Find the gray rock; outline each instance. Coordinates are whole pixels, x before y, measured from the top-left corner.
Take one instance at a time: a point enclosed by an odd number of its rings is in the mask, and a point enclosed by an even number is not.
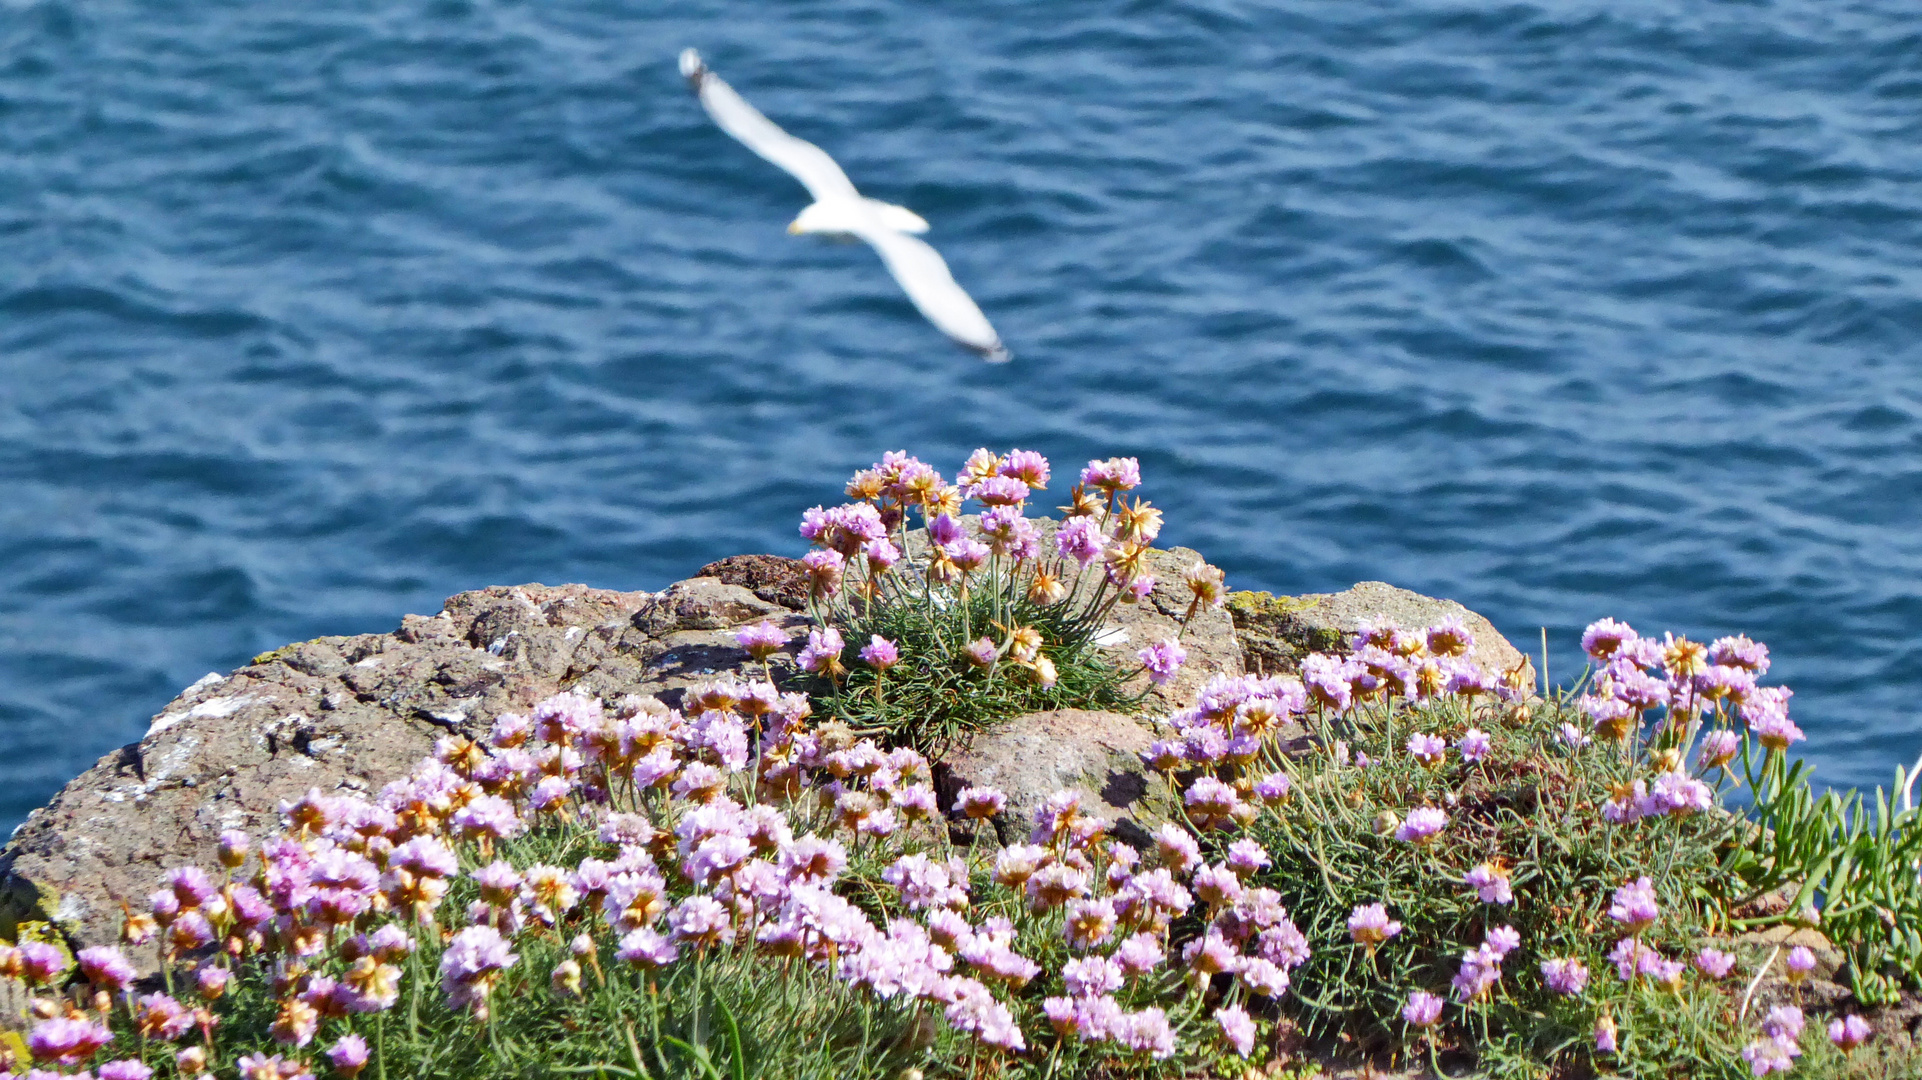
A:
[[[49,919],[78,947],[115,941],[125,904],[141,907],[165,868],[189,862],[212,867],[215,840],[227,828],[264,836],[278,825],[278,806],[312,789],[371,793],[411,769],[447,731],[482,736],[498,714],[525,710],[560,689],[575,688],[609,697],[648,692],[671,702],[686,685],[745,667],[749,658],[732,643],[730,628],[768,616],[802,637],[801,617],[738,586],[700,577],[656,593],[602,591],[579,585],[498,587],[458,594],[434,617],[406,616],[396,633],[315,639],[278,649],[225,677],[211,676],[189,688],[157,714],[143,739],[109,754],[28,818],[0,857],[0,932],[30,918]],[[151,970],[152,954],[138,959]]]
[[[1067,709],[1024,714],[980,735],[936,766],[936,782],[944,810],[952,806],[961,788],[990,785],[1009,796],[1006,811],[996,823],[1004,842],[1026,837],[1038,805],[1057,790],[1072,789],[1082,793],[1082,811],[1119,825],[1125,821],[1139,830],[1136,814],[1157,790],[1138,756],[1154,739],[1147,727],[1133,718],[1110,712]]]
[[[1347,652],[1347,638],[1364,623],[1393,623],[1405,629],[1419,629],[1451,617],[1461,619],[1474,635],[1476,645],[1470,657],[1497,677],[1516,671],[1525,688],[1537,686],[1537,673],[1527,655],[1513,646],[1487,619],[1452,600],[1432,598],[1380,582],[1362,582],[1343,592],[1278,598],[1265,593],[1235,593],[1228,605],[1249,669],[1264,674],[1295,672],[1302,656],[1314,651]]]

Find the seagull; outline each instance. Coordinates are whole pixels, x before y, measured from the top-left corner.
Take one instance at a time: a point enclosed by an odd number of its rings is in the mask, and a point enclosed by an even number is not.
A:
[[[946,335],[991,363],[1005,362],[1012,357],[980,309],[955,280],[941,255],[914,234],[926,233],[929,223],[908,209],[862,196],[836,162],[819,147],[790,135],[745,101],[734,89],[707,68],[695,48],[681,52],[678,64],[708,115],[726,132],[759,156],[793,175],[815,199],[787,226],[790,235],[812,234],[863,240],[874,249],[920,313]]]

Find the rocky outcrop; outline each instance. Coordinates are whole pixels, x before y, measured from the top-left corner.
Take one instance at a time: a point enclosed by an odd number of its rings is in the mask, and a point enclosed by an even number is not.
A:
[[[806,634],[804,579],[795,560],[742,555],[711,564],[698,576],[653,593],[598,590],[579,585],[497,587],[457,594],[434,616],[407,615],[394,633],[322,638],[276,649],[231,674],[204,677],[163,708],[141,740],[106,756],[28,818],[0,857],[0,937],[12,938],[20,920],[49,919],[76,947],[114,940],[125,905],[142,906],[164,867],[192,862],[212,866],[215,839],[226,828],[264,835],[278,824],[279,805],[310,790],[372,792],[409,770],[447,732],[481,735],[502,712],[520,711],[564,688],[611,698],[645,692],[674,705],[685,687],[725,674],[762,671],[733,641],[732,630],[766,618],[787,630],[792,654]],[[1149,786],[1135,757],[1151,737],[1143,721],[1116,714],[1063,710],[1023,717],[981,737],[943,763],[943,785],[995,784],[1013,797],[1006,826],[1023,830],[1040,798],[1062,786],[1080,787],[1087,809],[1115,821],[1137,813]],[[1149,718],[1186,706],[1207,678],[1242,672],[1244,652],[1266,670],[1277,651],[1349,628],[1361,618],[1395,618],[1412,627],[1451,613],[1468,620],[1491,667],[1504,669],[1521,657],[1485,621],[1458,606],[1369,582],[1345,594],[1269,602],[1259,610],[1201,611],[1182,635],[1189,660],[1177,681],[1151,691],[1140,713]],[[1134,650],[1176,633],[1190,598],[1180,576],[1199,554],[1176,548],[1153,553],[1149,567],[1159,584],[1141,603],[1115,606],[1109,621],[1117,667],[1135,668]],[[793,674],[791,664],[775,663],[777,682]]]
[[[1476,644],[1469,657],[1498,678],[1515,671],[1522,687],[1536,687],[1538,676],[1529,658],[1509,642],[1487,619],[1452,600],[1432,598],[1380,582],[1362,582],[1340,593],[1277,597],[1266,593],[1235,593],[1228,606],[1249,670],[1264,674],[1294,672],[1301,658],[1311,652],[1346,652],[1349,637],[1365,623],[1377,626],[1391,623],[1406,629],[1420,629],[1453,617],[1461,620],[1473,634]]]
[[[215,838],[227,828],[263,835],[277,824],[279,804],[307,790],[371,792],[410,769],[445,732],[479,735],[503,712],[520,711],[566,687],[611,697],[650,692],[672,703],[685,686],[747,664],[728,631],[766,617],[801,636],[804,617],[739,585],[704,577],[678,583],[659,593],[605,591],[578,585],[499,587],[458,594],[434,617],[408,616],[394,633],[316,639],[275,650],[227,676],[210,675],[187,689],[154,718],[144,738],[105,757],[28,818],[0,858],[0,880],[9,924],[29,917],[50,919],[79,946],[107,942],[116,936],[124,903],[137,905],[154,887],[163,868],[191,861],[211,865]]]
[[[1004,813],[994,822],[1004,843],[1024,838],[1036,808],[1052,793],[1069,788],[1081,794],[1081,811],[1114,824],[1126,822],[1138,831],[1137,806],[1150,796],[1150,779],[1139,756],[1154,739],[1147,727],[1133,718],[1112,712],[1067,709],[1025,714],[989,730],[936,766],[936,780],[943,808],[953,806],[960,789],[986,785],[1003,791],[1009,798]]]

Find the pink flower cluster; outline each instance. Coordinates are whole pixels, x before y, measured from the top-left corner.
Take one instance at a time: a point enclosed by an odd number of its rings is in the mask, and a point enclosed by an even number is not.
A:
[[[861,605],[907,603],[950,608],[956,596],[986,590],[1007,601],[1022,600],[1042,608],[1073,600],[1076,621],[1094,630],[1114,604],[1140,602],[1157,587],[1147,556],[1161,528],[1162,512],[1138,498],[1130,506],[1119,497],[1141,483],[1135,459],[1095,460],[1083,470],[1050,545],[1043,542],[1047,522],[1025,516],[1028,498],[1048,485],[1052,467],[1040,453],[1017,449],[1001,455],[981,448],[971,454],[951,484],[930,466],[902,452],[890,452],[851,479],[845,491],[852,502],[832,508],[818,506],[804,512],[799,532],[815,546],[804,558],[817,618],[824,627],[837,616],[844,592],[852,591]],[[993,677],[1005,669],[1050,687],[1058,674],[1047,643],[1031,628],[998,622],[999,637],[988,634],[956,646],[952,657]],[[1220,570],[1199,562],[1183,573],[1191,601],[1183,625],[1203,606],[1220,606],[1226,599]],[[1157,686],[1171,681],[1187,658],[1184,648],[1173,639],[1152,644],[1138,652],[1142,672]],[[845,672],[840,638],[819,630],[799,659],[803,668],[837,679]],[[926,544],[913,561],[928,587],[887,588],[910,546],[908,528],[914,511],[926,529]],[[862,659],[879,671],[900,661],[896,642],[863,650]],[[973,500],[984,508],[972,526],[963,518],[964,503]]]

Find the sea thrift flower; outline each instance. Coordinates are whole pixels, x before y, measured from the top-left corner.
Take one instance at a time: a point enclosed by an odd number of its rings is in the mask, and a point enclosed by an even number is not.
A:
[[[992,666],[1000,657],[993,640],[986,636],[982,636],[963,648],[963,656],[971,663],[978,667],[985,668]]]
[[[1445,754],[1446,742],[1437,736],[1418,733],[1409,737],[1406,744],[1409,753],[1426,764],[1431,765],[1439,763]]]
[[[1141,481],[1138,459],[1132,458],[1117,458],[1100,461],[1090,461],[1080,474],[1080,480],[1083,485],[1111,495],[1138,487]]]
[[[1196,780],[1184,793],[1184,801],[1190,817],[1199,828],[1206,829],[1218,828],[1228,823],[1240,805],[1240,800],[1231,786],[1211,776],[1204,775]]]
[[[1828,1037],[1834,1045],[1846,1052],[1851,1052],[1868,1041],[1874,1032],[1870,1023],[1858,1015],[1850,1014],[1845,1017],[1832,1020],[1827,1029]]]
[[[1085,569],[1104,554],[1107,541],[1097,521],[1090,517],[1077,517],[1065,522],[1058,530],[1056,536],[1057,551],[1062,557],[1073,560]]]
[[[1785,959],[1786,976],[1792,984],[1798,984],[1806,979],[1815,968],[1817,963],[1814,953],[1807,946],[1797,946],[1792,948]]]
[[[1412,810],[1395,830],[1394,835],[1397,840],[1409,843],[1425,843],[1444,829],[1448,823],[1448,815],[1438,808],[1423,807]]]
[[[1702,736],[1698,760],[1698,767],[1704,771],[1725,765],[1738,753],[1740,746],[1740,737],[1733,731],[1726,729],[1717,729]]]
[[[196,990],[205,1001],[214,1001],[223,996],[232,978],[232,970],[223,967],[209,966],[200,969],[196,974]]]
[[[1795,1058],[1802,1056],[1799,1046],[1793,1041],[1770,1037],[1753,1041],[1741,1051],[1742,1058],[1749,1063],[1752,1075],[1759,1078],[1774,1072],[1786,1072],[1793,1068]]]
[[[1071,995],[1078,997],[1089,997],[1110,994],[1121,988],[1124,978],[1124,973],[1118,964],[1105,957],[1094,956],[1069,960],[1062,967],[1063,982]]]
[[[1799,1039],[1805,1023],[1804,1015],[1799,1007],[1791,1005],[1773,1007],[1764,1019],[1762,1026],[1763,1033],[1770,1038],[1792,1042]]]
[[[1154,685],[1165,685],[1173,679],[1186,659],[1186,650],[1173,639],[1167,639],[1138,651],[1137,655]]]
[[[736,643],[758,661],[765,661],[784,647],[787,641],[787,633],[767,620],[735,632]]]
[[[45,985],[53,983],[68,966],[66,955],[57,947],[43,942],[27,941],[18,946],[16,952],[20,966],[19,976],[32,985]],[[204,920],[195,913],[194,917],[204,926]]]
[[[1112,959],[1125,976],[1134,977],[1147,974],[1165,961],[1165,954],[1159,936],[1151,933],[1141,932],[1133,935],[1122,942],[1113,955]]]
[[[1270,806],[1277,804],[1287,797],[1291,789],[1291,781],[1286,773],[1276,772],[1266,776],[1256,782],[1254,790],[1257,797]]]
[[[1564,995],[1580,994],[1586,987],[1589,976],[1588,969],[1578,960],[1562,958],[1541,961],[1540,969],[1545,985],[1553,992]]]
[[[846,671],[840,660],[845,644],[837,629],[830,627],[810,631],[807,646],[797,655],[797,663],[805,670],[835,678]]]
[[[1491,737],[1478,729],[1470,728],[1463,736],[1458,744],[1458,748],[1464,761],[1471,762],[1478,762],[1484,759],[1491,749]]]
[[[1402,924],[1388,918],[1384,905],[1378,903],[1354,907],[1347,923],[1350,935],[1355,942],[1362,944],[1372,953],[1377,946],[1401,933]]]
[[[990,818],[1004,811],[1006,804],[1006,795],[999,790],[989,787],[971,787],[961,790],[953,810],[971,819]]]
[[[52,1062],[65,1066],[81,1065],[113,1040],[112,1032],[102,1025],[86,1019],[57,1017],[41,1021],[35,1025],[28,1039],[28,1048],[35,1061]]]
[[[1574,750],[1590,745],[1592,741],[1591,737],[1573,724],[1564,722],[1557,737],[1564,746]]]
[[[1604,1014],[1597,1018],[1593,1030],[1594,1042],[1597,1052],[1606,1053],[1615,1053],[1618,1049],[1618,1031],[1616,1023],[1611,1016]]]
[[[1638,933],[1650,926],[1658,919],[1660,913],[1651,879],[1642,875],[1636,881],[1617,889],[1608,911],[1609,916],[1616,921],[1625,924],[1632,933]]]
[[[137,976],[136,971],[116,947],[97,946],[80,950],[76,955],[81,974],[96,989],[115,994],[123,992],[130,987]]]
[[[859,654],[863,661],[876,669],[884,671],[898,663],[900,656],[898,646],[893,642],[878,635],[871,635],[870,643],[862,648]]]
[[[336,1042],[328,1051],[328,1056],[336,1071],[350,1080],[358,1074],[366,1065],[369,1059],[369,1048],[364,1038],[357,1034],[348,1034]]]
[[[485,925],[467,927],[455,935],[443,954],[439,969],[443,991],[448,995],[450,1007],[472,1008],[478,1013],[484,1011],[486,998],[502,971],[514,965],[518,958],[497,930]]]
[[[151,1080],[153,1069],[138,1060],[124,1059],[106,1063],[99,1067],[97,1074],[100,1080]]]
[[[1587,626],[1582,638],[1582,648],[1599,663],[1608,660],[1621,646],[1638,640],[1638,634],[1626,624],[1606,618]]]
[[[1468,871],[1464,880],[1465,884],[1476,890],[1480,899],[1486,903],[1509,904],[1513,901],[1509,875],[1504,868],[1492,863],[1481,863]]]
[[[1254,1021],[1247,1011],[1239,1006],[1216,1009],[1213,1015],[1220,1027],[1225,1041],[1241,1056],[1246,1058],[1252,1053],[1257,1032]]]
[[[618,941],[616,955],[620,961],[646,969],[663,967],[674,962],[678,958],[679,950],[675,943],[651,928],[641,927],[627,933]]]
[[[1238,876],[1244,877],[1272,865],[1272,860],[1265,850],[1256,842],[1250,839],[1244,838],[1233,842],[1228,846],[1226,864]]]
[[[1734,970],[1737,961],[1735,956],[1713,948],[1703,948],[1694,959],[1694,965],[1701,973],[1711,979],[1718,980],[1725,978]]]
[[[1401,1013],[1405,1021],[1412,1026],[1420,1028],[1430,1027],[1438,1022],[1442,1011],[1443,1003],[1441,998],[1427,991],[1417,990],[1411,994]]]

